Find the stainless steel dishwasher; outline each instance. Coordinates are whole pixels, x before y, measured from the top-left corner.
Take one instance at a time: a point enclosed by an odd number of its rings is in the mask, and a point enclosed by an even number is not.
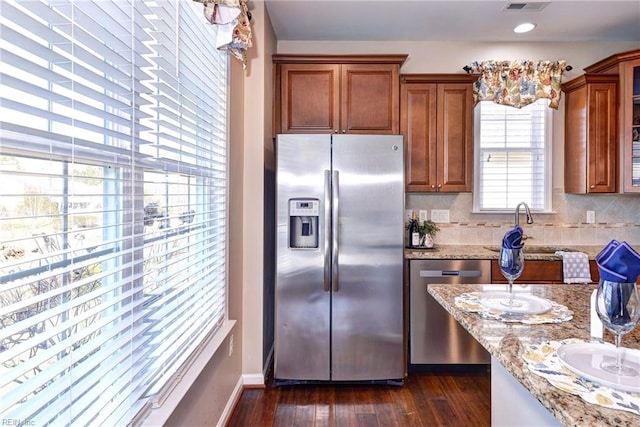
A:
[[[452,286],[463,283],[469,284],[484,283],[489,284],[491,280],[491,267],[490,260],[409,260],[410,292],[410,319],[409,328],[410,364],[416,365],[469,364],[490,364],[490,354],[427,292],[428,284],[448,284]]]

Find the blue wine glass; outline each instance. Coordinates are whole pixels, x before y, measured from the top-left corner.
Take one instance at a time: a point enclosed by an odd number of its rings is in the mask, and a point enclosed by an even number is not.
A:
[[[522,249],[511,249],[502,247],[500,252],[499,261],[499,266],[502,274],[509,282],[509,299],[505,301],[501,301],[502,304],[508,307],[517,307],[521,306],[521,303],[513,299],[513,283],[522,273],[524,266],[524,254]]]
[[[613,282],[601,279],[598,288],[596,296],[596,311],[598,316],[606,328],[610,330],[615,336],[616,354],[616,361],[604,360],[600,366],[604,371],[620,376],[638,376],[639,374],[637,370],[625,365],[622,359],[622,354],[620,347],[622,336],[635,328],[640,318],[640,299],[637,288],[636,283],[623,283]]]

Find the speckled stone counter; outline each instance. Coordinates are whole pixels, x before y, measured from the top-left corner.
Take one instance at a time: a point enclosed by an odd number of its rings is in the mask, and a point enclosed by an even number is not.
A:
[[[499,254],[499,247],[496,245],[437,245],[432,249],[405,249],[405,259],[497,259]],[[602,250],[604,246],[565,246],[560,245],[552,247],[546,246],[529,245],[525,244],[525,259],[542,260],[548,260],[557,261],[563,258],[553,253],[557,250],[569,249],[586,253],[591,261]]]
[[[596,289],[596,285],[529,285],[522,288],[530,290],[533,295],[555,301],[566,306],[575,313],[572,321],[555,324],[529,325],[517,323],[504,323],[499,321],[482,319],[477,313],[468,313],[457,308],[454,301],[455,297],[466,292],[483,291],[483,285],[428,285],[428,292],[506,368],[540,403],[565,426],[640,426],[640,417],[625,411],[615,410],[587,403],[580,398],[560,390],[549,384],[547,380],[530,372],[522,358],[522,353],[525,345],[536,344],[549,340],[561,340],[569,338],[590,339],[589,320],[589,300],[591,292]],[[623,337],[623,346],[640,350],[640,326]],[[613,342],[613,336],[606,331],[604,337],[607,342]]]

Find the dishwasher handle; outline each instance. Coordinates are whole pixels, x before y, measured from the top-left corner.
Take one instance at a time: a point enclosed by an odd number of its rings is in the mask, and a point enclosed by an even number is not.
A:
[[[439,277],[481,277],[482,273],[480,270],[420,270],[420,277],[428,278]]]

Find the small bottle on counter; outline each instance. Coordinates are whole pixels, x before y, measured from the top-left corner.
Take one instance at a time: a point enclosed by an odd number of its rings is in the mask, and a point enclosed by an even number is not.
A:
[[[420,239],[418,227],[418,220],[415,210],[412,214],[412,218],[410,222],[409,232],[410,242],[410,246],[414,247],[418,247],[420,242]]]

